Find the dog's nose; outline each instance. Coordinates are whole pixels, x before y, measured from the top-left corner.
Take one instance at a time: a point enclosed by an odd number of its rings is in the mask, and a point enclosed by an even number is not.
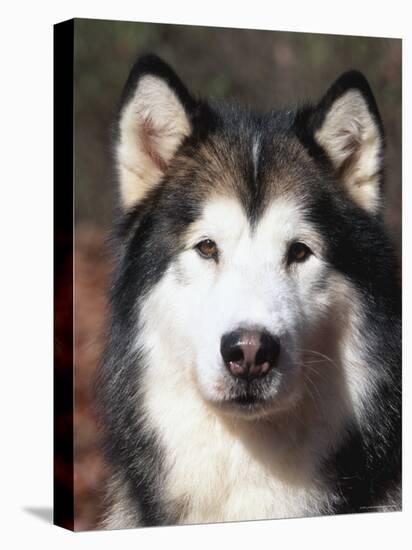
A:
[[[266,331],[252,330],[237,330],[224,335],[221,340],[221,354],[227,368],[234,377],[251,380],[256,378],[265,376],[276,364],[280,353],[280,344],[279,339],[273,336]]]

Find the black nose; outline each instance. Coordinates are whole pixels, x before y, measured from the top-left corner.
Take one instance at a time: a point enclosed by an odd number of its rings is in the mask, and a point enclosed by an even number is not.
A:
[[[280,351],[280,346],[279,339],[273,336],[266,331],[252,330],[246,330],[244,329],[225,334],[221,340],[221,355],[228,369],[234,377],[251,380],[255,378],[264,376],[276,365]]]

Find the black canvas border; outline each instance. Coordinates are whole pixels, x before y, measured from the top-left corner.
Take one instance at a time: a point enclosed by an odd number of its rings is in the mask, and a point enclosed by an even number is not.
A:
[[[74,531],[74,365],[73,284],[73,224],[74,192],[73,187],[74,165],[74,139],[73,132],[74,110],[74,20],[70,20],[54,25],[54,110],[54,167],[53,171],[54,183],[54,348],[53,408],[54,416],[54,502],[53,523]]]

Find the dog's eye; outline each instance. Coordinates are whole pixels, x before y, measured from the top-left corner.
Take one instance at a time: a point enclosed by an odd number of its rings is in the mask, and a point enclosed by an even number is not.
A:
[[[287,262],[289,266],[292,263],[300,263],[305,261],[312,253],[309,247],[305,244],[301,242],[295,242],[289,247]]]
[[[203,258],[210,259],[215,259],[217,258],[218,250],[217,244],[212,240],[208,239],[205,239],[197,244],[195,248]]]

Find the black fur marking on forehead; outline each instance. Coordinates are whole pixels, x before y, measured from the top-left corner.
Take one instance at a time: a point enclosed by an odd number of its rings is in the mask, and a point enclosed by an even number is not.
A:
[[[235,190],[252,224],[257,219],[263,199],[264,191],[261,181],[260,174],[262,148],[264,141],[264,134],[265,126],[263,117],[252,112],[234,108],[223,113],[223,130],[221,138],[236,166],[234,171],[235,177]]]
[[[276,193],[275,182],[280,171],[285,172],[293,172],[293,168],[290,164],[296,156],[295,150],[297,142],[293,129],[294,111],[274,112],[263,114],[240,107],[234,102],[211,106],[215,116],[216,124],[214,129],[207,137],[207,146],[214,152],[215,156],[222,168],[222,178],[228,175],[233,179],[229,190],[233,191],[243,206],[250,223],[254,226]],[[290,145],[294,140],[294,146]]]

